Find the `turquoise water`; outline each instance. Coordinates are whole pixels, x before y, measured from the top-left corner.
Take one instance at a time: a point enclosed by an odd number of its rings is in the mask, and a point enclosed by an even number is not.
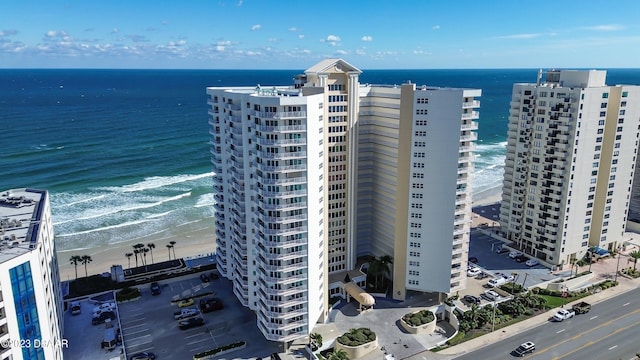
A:
[[[59,250],[82,249],[128,241],[147,235],[169,231],[191,224],[211,223],[213,200],[205,87],[210,86],[228,86],[281,85],[291,83],[293,76],[302,71],[210,70],[0,70],[0,122],[3,146],[0,155],[0,189],[28,187],[50,190],[57,246]],[[508,111],[512,84],[516,82],[534,82],[538,71],[534,70],[364,70],[360,82],[375,84],[400,84],[410,80],[419,85],[482,88],[477,153],[473,183],[475,193],[500,187],[503,170]],[[608,83],[640,84],[640,70],[614,70],[609,71]]]

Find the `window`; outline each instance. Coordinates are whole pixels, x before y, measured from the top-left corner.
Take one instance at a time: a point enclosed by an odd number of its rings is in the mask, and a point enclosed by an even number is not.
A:
[[[603,93],[602,96],[603,99],[607,99],[609,94],[607,93]]]
[[[623,91],[625,92],[622,92],[622,97],[625,98],[628,96],[628,92],[627,91]]]
[[[619,115],[625,115],[625,110],[623,109],[619,111]]]
[[[607,107],[607,103],[605,102],[603,103],[601,103],[601,108],[603,108],[603,109]]]
[[[601,111],[600,113],[600,117],[605,117],[606,116],[606,112],[605,111]]]

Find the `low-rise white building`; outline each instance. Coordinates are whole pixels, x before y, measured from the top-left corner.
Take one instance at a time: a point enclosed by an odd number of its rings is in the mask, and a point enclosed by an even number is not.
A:
[[[63,329],[63,305],[53,231],[48,191],[31,189],[15,189],[0,193],[0,345],[0,359],[63,359],[63,347],[67,345],[62,337]]]

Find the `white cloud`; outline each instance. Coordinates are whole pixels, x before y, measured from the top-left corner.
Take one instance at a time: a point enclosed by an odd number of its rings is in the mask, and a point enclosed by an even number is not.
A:
[[[344,50],[336,50],[336,53],[341,55],[345,55],[349,53],[348,52]]]
[[[435,30],[436,30],[440,29],[440,25],[435,25],[431,28]]]
[[[298,36],[299,39],[303,39],[305,36],[306,35],[300,34]]]
[[[280,40],[277,38],[270,38],[269,37],[268,42],[277,42]]]
[[[360,55],[365,55],[366,53],[365,51],[361,49],[357,49],[356,51],[355,49],[355,54]]]
[[[541,33],[529,33],[527,34],[514,34],[510,35],[500,36],[497,38],[504,39],[530,39],[539,37],[545,35]]]
[[[257,25],[253,25],[251,28],[251,31],[255,31],[260,29],[261,27],[261,25],[259,24],[255,24]]]
[[[288,29],[289,31],[294,32],[298,31],[299,30],[295,27],[292,27]]]
[[[624,26],[613,24],[607,24],[603,25],[600,25],[584,27],[582,29],[588,30],[599,31],[613,31],[622,30]]]
[[[361,40],[366,42],[370,42],[373,41],[373,37],[371,36],[362,36]]]
[[[118,33],[119,31],[119,29],[117,28],[113,28],[111,32],[113,34]]]
[[[329,42],[339,42],[341,40],[339,36],[334,35],[331,35],[327,36],[326,40]]]
[[[239,7],[243,5],[243,0],[239,0],[237,4],[238,7],[239,5]]]

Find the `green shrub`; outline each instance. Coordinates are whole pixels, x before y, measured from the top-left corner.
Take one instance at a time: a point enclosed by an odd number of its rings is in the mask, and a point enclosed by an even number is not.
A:
[[[223,351],[229,350],[247,345],[245,341],[239,341],[230,344],[224,345],[214,349],[195,354],[193,357],[195,359],[213,355],[217,354]]]
[[[408,324],[414,327],[420,326],[431,322],[435,319],[435,315],[429,310],[422,310],[416,313],[409,313],[404,315],[402,319],[404,321]]]
[[[365,344],[372,341],[376,340],[376,334],[368,328],[360,328],[358,329],[350,329],[348,332],[337,338],[337,341],[341,344],[348,346],[357,346]]]
[[[453,338],[449,339],[446,343],[451,346],[456,345],[464,340],[465,336],[465,332],[463,331],[459,331]]]
[[[130,300],[137,298],[141,296],[140,290],[137,288],[126,287],[116,293],[116,300],[120,302]]]

